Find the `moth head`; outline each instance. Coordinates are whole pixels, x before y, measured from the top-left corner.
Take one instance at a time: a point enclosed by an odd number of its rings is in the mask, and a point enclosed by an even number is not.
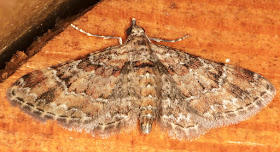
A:
[[[126,31],[127,35],[128,35],[131,36],[129,35],[137,36],[141,36],[145,35],[145,30],[141,27],[136,24],[136,19],[134,18],[132,18],[132,22],[131,27],[129,27]]]

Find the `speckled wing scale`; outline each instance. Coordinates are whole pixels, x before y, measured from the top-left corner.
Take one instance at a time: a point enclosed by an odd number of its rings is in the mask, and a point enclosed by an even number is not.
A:
[[[13,105],[17,105],[24,111],[41,120],[53,119],[70,129],[84,130],[94,135],[107,136],[118,131],[125,126],[130,128],[139,122],[140,127],[143,134],[149,134],[151,130],[154,119],[175,138],[193,139],[213,128],[237,123],[254,115],[272,100],[276,91],[273,85],[267,80],[258,74],[242,68],[234,66],[207,60],[172,48],[152,44],[142,28],[136,25],[135,19],[133,19],[128,38],[124,44],[92,53],[82,58],[59,65],[32,72],[20,78],[8,89],[7,96]]]
[[[276,91],[273,85],[267,80],[260,75],[251,71],[238,67],[226,64],[211,61],[196,57],[186,53],[163,46],[155,46],[154,50],[162,64],[166,72],[162,76],[161,82],[162,82],[160,122],[165,129],[166,127],[173,137],[191,139],[197,137],[212,128],[226,126],[231,124],[235,124],[252,116],[258,112],[272,100]]]

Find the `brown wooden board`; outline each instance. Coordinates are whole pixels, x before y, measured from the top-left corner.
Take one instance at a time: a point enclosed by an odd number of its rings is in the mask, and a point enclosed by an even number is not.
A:
[[[137,24],[145,29],[147,36],[165,39],[175,39],[190,33],[191,37],[182,41],[173,43],[163,42],[159,44],[179,49],[186,52],[216,61],[223,62],[230,58],[229,64],[237,65],[255,72],[259,73],[272,82],[278,91],[280,87],[280,41],[279,37],[280,29],[280,6],[279,2],[250,1],[246,0],[226,2],[217,0],[209,1],[202,0],[192,1],[173,1],[169,0],[161,1],[140,1],[136,0],[128,1],[115,1],[105,0],[99,4],[79,19],[73,23],[79,27],[91,33],[102,35],[119,36],[126,39],[125,31],[130,25],[132,16],[137,19]],[[226,127],[214,129],[194,141],[182,141],[169,138],[166,132],[162,132],[158,124],[154,123],[150,135],[142,135],[138,126],[129,132],[123,131],[119,134],[110,136],[106,139],[97,138],[85,133],[65,130],[53,121],[49,121],[44,124],[36,121],[16,107],[12,107],[6,99],[6,89],[20,77],[32,71],[64,62],[113,45],[118,45],[118,40],[107,40],[87,36],[69,26],[60,34],[48,42],[42,50],[31,58],[4,82],[0,84],[0,151],[176,151],[280,151],[280,127],[279,118],[280,112],[279,93],[272,102],[258,114],[251,118],[238,124]]]
[[[18,68],[25,59],[38,52],[45,43],[44,39],[45,40],[52,38],[56,34],[64,29],[59,27],[63,26],[62,22],[66,22],[74,19],[83,14],[88,10],[90,10],[93,6],[99,0],[55,0],[57,1],[49,0],[43,0],[37,1],[31,0],[27,0],[19,2],[16,0],[11,0],[7,1],[0,1],[0,69],[0,82],[1,82],[13,73],[16,68]],[[16,57],[11,57],[18,51],[23,51],[19,54],[18,52]],[[27,55],[22,56],[23,52]],[[10,60],[9,64],[6,63]],[[36,40],[36,43],[32,43]],[[45,37],[42,39],[40,38]]]

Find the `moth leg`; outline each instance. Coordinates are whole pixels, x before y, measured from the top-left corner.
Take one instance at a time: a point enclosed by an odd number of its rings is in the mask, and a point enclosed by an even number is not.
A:
[[[72,24],[71,25],[72,27],[77,30],[81,32],[82,33],[86,34],[86,35],[100,38],[107,39],[118,39],[120,45],[122,45],[122,38],[121,37],[107,36],[98,35],[92,34],[87,32],[82,29],[81,29],[78,27]]]
[[[150,38],[148,39],[158,42],[164,41],[162,42],[171,42],[172,43],[183,40],[184,39],[190,37],[190,35],[185,35],[187,36],[184,36],[180,38],[172,40],[168,40],[155,38]]]

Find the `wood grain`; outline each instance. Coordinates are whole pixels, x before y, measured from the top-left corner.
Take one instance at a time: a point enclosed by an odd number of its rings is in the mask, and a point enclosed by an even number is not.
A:
[[[261,74],[275,85],[276,89],[280,90],[280,39],[278,35],[280,31],[280,4],[275,1],[266,2],[259,0],[255,1],[245,0],[228,2],[216,0],[211,1],[201,0],[193,1],[189,0],[183,1],[160,0],[156,1],[137,0],[127,1],[116,1],[104,0],[74,23],[79,27],[91,33],[102,35],[120,36],[124,39],[126,38],[125,31],[130,25],[132,16],[137,19],[137,24],[145,28],[147,36],[168,39],[174,39],[190,33],[191,37],[182,41],[174,43],[160,43],[160,44],[179,49],[186,52],[216,61],[223,62],[230,58],[229,64],[234,64]],[[177,150],[182,151],[280,151],[280,127],[279,118],[280,112],[279,93],[270,104],[254,117],[235,125],[210,130],[208,133],[193,141],[181,141],[169,138],[167,134],[161,130],[158,124],[154,123],[152,131],[149,135],[142,135],[138,126],[130,131],[124,131],[107,139],[95,138],[89,134],[66,130],[62,128],[54,121],[49,121],[45,124],[35,121],[16,107],[12,107],[6,99],[6,91],[9,86],[20,77],[35,70],[64,62],[113,45],[118,45],[118,40],[105,40],[84,35],[68,26],[62,33],[51,40],[40,52],[30,59],[9,78],[5,82],[0,84],[0,151],[173,151]]]

